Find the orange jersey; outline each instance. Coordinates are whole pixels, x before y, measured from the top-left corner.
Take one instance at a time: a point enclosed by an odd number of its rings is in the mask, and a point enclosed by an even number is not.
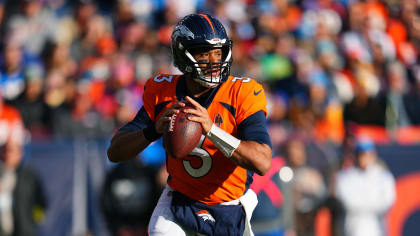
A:
[[[203,135],[199,145],[191,154],[192,156],[185,157],[184,160],[167,157],[167,168],[170,176],[168,182],[169,186],[194,200],[208,204],[215,204],[229,201],[237,199],[242,196],[249,186],[252,181],[253,172],[247,170],[237,165],[222,154],[214,144]],[[254,80],[247,78],[240,78],[229,76],[228,80],[222,84],[210,95],[207,110],[210,117],[220,128],[238,138],[238,125],[248,117],[259,111],[263,111],[266,115],[266,99],[262,86]],[[175,102],[183,99],[182,88],[185,92],[185,85],[180,85],[177,83],[185,83],[185,77],[178,75],[160,75],[147,81],[143,97],[144,107],[149,117],[155,122],[159,119],[160,115]]]
[[[5,104],[1,104],[3,105],[0,105],[0,145],[4,144],[7,140],[10,140],[22,143],[24,138],[24,128],[21,116],[18,110],[11,106]]]

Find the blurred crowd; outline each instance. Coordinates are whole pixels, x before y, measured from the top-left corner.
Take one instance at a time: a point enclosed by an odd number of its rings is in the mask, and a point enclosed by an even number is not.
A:
[[[109,138],[114,130],[132,119],[142,105],[141,99],[145,80],[159,73],[180,73],[172,64],[170,45],[172,29],[179,19],[189,13],[204,12],[212,14],[224,24],[233,42],[233,57],[232,76],[255,78],[265,86],[268,100],[269,133],[272,139],[274,156],[283,156],[289,169],[281,169],[283,180],[290,179],[290,173],[295,173],[303,201],[295,206],[301,210],[300,223],[310,222],[297,230],[301,236],[313,231],[313,214],[308,212],[322,204],[334,190],[334,173],[349,160],[354,160],[356,143],[353,131],[357,125],[379,126],[393,139],[398,129],[420,125],[420,2],[415,0],[166,0],[22,0],[14,1],[0,0],[0,102],[19,111],[29,140],[48,140],[54,138]],[[335,201],[326,201],[333,206]]]
[[[158,73],[179,73],[172,65],[170,49],[170,37],[174,24],[184,15],[195,12],[210,12],[224,23],[233,41],[234,66],[231,73],[236,76],[252,77],[264,83],[268,91],[270,121],[277,126],[293,129],[315,128],[316,137],[340,146],[351,123],[383,126],[390,130],[420,123],[420,109],[415,105],[419,102],[420,72],[418,60],[418,48],[420,37],[420,15],[418,3],[414,0],[393,1],[365,0],[233,0],[227,1],[193,0],[176,1],[168,0],[135,0],[99,1],[89,0],[67,1],[32,0],[6,1],[0,1],[1,53],[0,87],[3,100],[17,108],[21,113],[25,126],[33,138],[69,137],[82,136],[94,138],[107,137],[115,129],[131,119],[140,106],[144,81]],[[277,141],[284,141],[287,135],[282,135]]]

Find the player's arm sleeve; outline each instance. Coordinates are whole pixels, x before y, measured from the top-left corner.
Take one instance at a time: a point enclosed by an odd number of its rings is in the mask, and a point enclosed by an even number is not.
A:
[[[236,115],[236,119],[238,124],[242,123],[246,118],[259,111],[262,111],[266,116],[267,112],[266,105],[267,105],[267,101],[265,96],[265,92],[262,85],[253,80],[249,81],[251,82],[243,83],[242,84],[238,92],[237,99],[237,104],[238,110]]]
[[[128,123],[122,127],[121,126],[120,131],[139,131],[153,124],[153,122],[146,111],[146,110],[143,106],[138,112],[133,120]]]
[[[238,94],[237,100],[239,105],[238,108],[237,118],[238,126],[238,135],[239,139],[244,140],[251,141],[255,141],[262,144],[268,144],[271,148],[271,143],[270,138],[268,134],[267,128],[266,113],[267,115],[266,105],[267,103],[263,87],[260,84],[253,80],[248,83],[243,83]]]
[[[239,139],[249,141],[255,141],[261,144],[266,144],[272,147],[269,135],[267,129],[265,114],[265,113],[261,110],[251,115],[241,122],[238,126],[238,135]]]

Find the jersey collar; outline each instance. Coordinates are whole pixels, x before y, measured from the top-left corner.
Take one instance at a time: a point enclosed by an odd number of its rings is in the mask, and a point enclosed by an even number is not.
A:
[[[213,100],[219,89],[223,83],[220,83],[219,85],[212,89],[210,91],[207,96],[202,96],[195,100],[198,102],[205,108],[207,109],[209,107]],[[186,84],[186,78],[183,74],[177,82],[176,89],[176,96],[179,101],[184,100],[187,95]]]

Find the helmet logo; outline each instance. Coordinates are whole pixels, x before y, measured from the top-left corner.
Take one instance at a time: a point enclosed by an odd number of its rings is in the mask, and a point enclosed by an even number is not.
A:
[[[192,72],[193,70],[191,66],[186,66],[185,70],[188,72]]]
[[[194,39],[195,37],[194,33],[189,30],[185,25],[179,24],[181,25],[177,25],[174,30],[172,35],[172,39],[182,36],[182,37],[186,37],[189,38]]]

